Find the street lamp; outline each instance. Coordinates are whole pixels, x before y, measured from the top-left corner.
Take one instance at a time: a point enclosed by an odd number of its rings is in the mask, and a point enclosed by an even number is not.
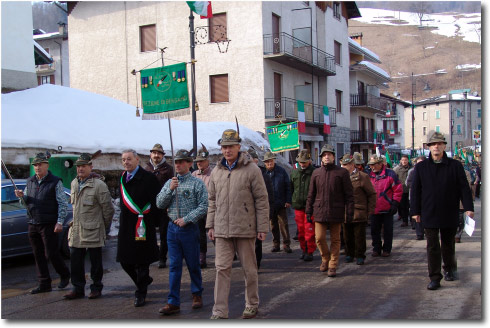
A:
[[[412,87],[412,136],[412,155],[416,154],[415,153],[414,136],[415,138],[414,123],[415,119],[414,112],[415,105],[414,104],[414,98],[416,98],[416,79],[414,79],[414,75],[412,71],[411,77]],[[428,82],[423,80],[421,81],[425,83],[424,89],[422,90],[426,92],[431,91],[431,87],[430,87]]]

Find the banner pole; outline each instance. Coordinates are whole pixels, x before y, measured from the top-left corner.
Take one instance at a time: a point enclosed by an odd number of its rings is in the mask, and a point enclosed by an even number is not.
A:
[[[175,166],[175,160],[174,153],[173,142],[171,126],[171,119],[169,115],[168,114],[167,118],[169,126],[169,131],[171,148],[172,162],[173,167],[174,171],[174,176],[175,178],[177,174]],[[175,191],[176,206],[177,212],[177,218],[179,218],[179,213],[178,196],[177,187]]]

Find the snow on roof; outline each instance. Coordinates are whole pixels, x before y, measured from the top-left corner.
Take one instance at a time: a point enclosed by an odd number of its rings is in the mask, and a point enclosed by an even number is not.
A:
[[[430,32],[450,37],[461,36],[465,41],[474,42],[480,42],[481,34],[481,12],[468,14],[462,13],[451,13],[429,14],[423,16],[424,21],[422,25],[438,28]],[[369,8],[360,8],[362,17],[353,19],[355,20],[366,23],[391,25],[400,26],[413,25],[417,26],[420,24],[417,13],[388,10]],[[403,22],[400,24],[398,17]]]
[[[481,63],[479,64],[469,64],[457,65],[455,68],[458,70],[471,70],[480,69],[481,67]]]
[[[382,69],[378,67],[370,62],[366,61],[362,61],[350,66],[354,68],[355,68],[356,65],[360,66],[364,66],[370,70],[373,71],[379,75],[380,75],[388,81],[391,81],[389,74]]]
[[[94,152],[100,149],[106,153],[118,153],[127,148],[132,148],[141,153],[148,153],[151,146],[157,143],[161,143],[167,155],[171,153],[168,120],[143,120],[135,116],[136,108],[120,101],[104,96],[76,89],[48,84],[34,88],[1,95],[1,147],[23,148],[30,146],[38,148],[57,148],[60,144],[65,151]],[[221,137],[223,130],[236,128],[235,122],[197,122],[197,135],[198,147],[202,141],[211,154],[221,153],[217,142]],[[171,125],[175,153],[178,149],[192,149],[192,122],[172,119]],[[258,146],[268,148],[270,144],[257,132],[240,125],[240,135],[244,143],[252,143]]]
[[[44,48],[35,41],[33,39],[34,46],[37,50],[43,54],[46,58],[51,59],[52,59],[52,56],[47,52],[46,51]]]
[[[49,38],[58,36],[61,37],[61,36],[59,32],[51,32],[53,33],[48,33],[33,35],[33,39],[36,40],[40,40]]]
[[[380,63],[382,63],[381,62],[378,55],[366,48],[361,46],[360,44],[350,38],[348,38],[349,46],[350,46],[365,56],[365,59],[373,62]]]

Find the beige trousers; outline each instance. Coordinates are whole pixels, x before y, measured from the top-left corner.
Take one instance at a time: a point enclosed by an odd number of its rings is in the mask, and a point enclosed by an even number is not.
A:
[[[228,318],[228,301],[230,289],[232,265],[235,253],[237,253],[243,270],[245,281],[245,301],[247,307],[253,307],[257,308],[259,304],[258,287],[258,278],[257,265],[255,251],[255,238],[216,238],[215,250],[216,254],[215,258],[216,276],[214,295],[215,303],[212,311],[213,315],[218,315],[222,317]]]
[[[340,251],[341,241],[340,237],[341,227],[341,223],[329,223],[330,233],[330,249],[329,249],[326,238],[327,223],[315,222],[315,239],[322,258],[322,262],[326,263],[328,264],[328,268],[332,268],[336,269],[338,265]]]

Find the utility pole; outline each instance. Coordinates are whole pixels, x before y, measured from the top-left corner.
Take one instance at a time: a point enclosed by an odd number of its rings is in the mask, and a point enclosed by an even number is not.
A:
[[[195,155],[197,152],[197,122],[195,106],[196,101],[195,98],[195,46],[194,17],[192,9],[190,9],[189,23],[190,33],[190,43],[191,65],[191,104],[192,120],[193,142],[193,149]]]
[[[415,153],[414,138],[415,131],[414,128],[414,119],[415,121],[414,110],[415,106],[414,103],[414,99],[416,83],[414,79],[414,76],[413,71],[411,76],[412,84],[412,125],[412,155],[416,154]]]

